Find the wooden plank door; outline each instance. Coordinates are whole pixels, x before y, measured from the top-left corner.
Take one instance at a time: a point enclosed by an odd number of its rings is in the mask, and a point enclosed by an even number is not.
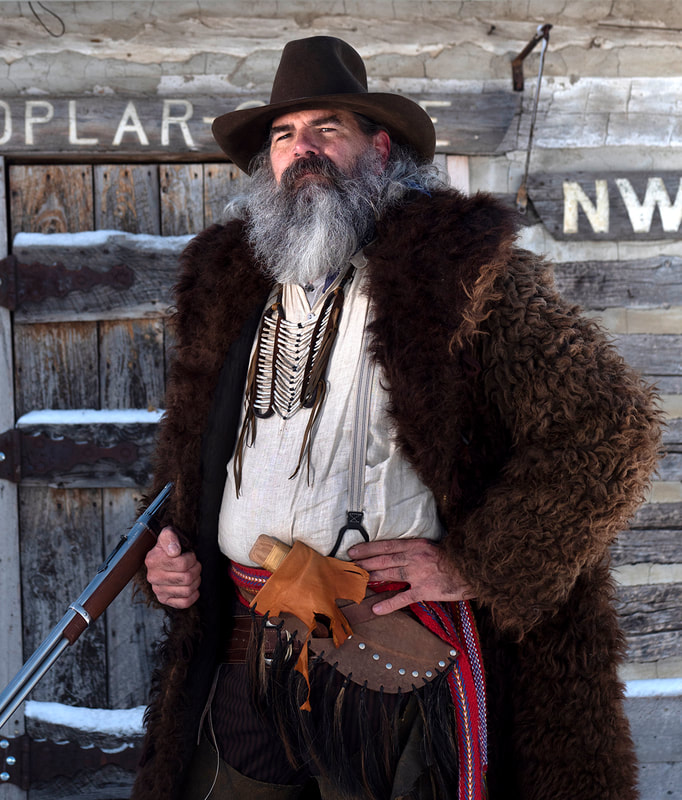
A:
[[[116,321],[58,313],[16,313],[14,329],[16,416],[20,426],[27,415],[59,410],[67,420],[69,410],[130,408],[134,398],[143,407],[161,405],[163,374],[147,390],[139,364],[151,361],[163,362],[162,322],[155,318],[140,323],[150,337],[142,350],[132,322],[119,323],[131,328],[124,353],[112,354],[125,338],[116,334]],[[19,488],[19,507],[24,618],[24,651],[27,656],[36,648],[95,573],[104,556],[108,541],[117,535],[106,527],[109,517],[134,519],[135,490],[114,487],[102,489],[95,475],[92,481],[82,480],[77,488],[58,478],[46,485],[34,479],[22,479]],[[50,671],[33,692],[33,699],[89,707],[128,707],[145,702],[150,653],[140,656],[140,648],[135,648],[125,681],[116,669],[107,671],[107,659],[117,663],[118,640],[129,638],[125,626],[108,623],[94,626]],[[11,221],[12,239],[20,233],[70,234],[99,227],[96,222],[95,177],[92,166],[21,167],[10,167]],[[138,625],[139,610],[120,597],[117,606],[124,602],[133,629],[144,641],[147,627]],[[127,203],[119,202],[117,209],[125,225],[135,195]],[[119,617],[118,608],[110,616]]]
[[[16,579],[20,552],[23,613],[23,661],[29,657],[95,573],[99,564],[134,520],[141,490],[147,482],[155,424],[162,408],[169,346],[165,322],[178,255],[190,236],[220,217],[226,201],[239,189],[241,179],[232,165],[116,165],[10,166],[10,244],[21,280],[28,279],[30,265],[38,264],[37,300],[27,293],[15,312],[11,335],[8,312],[0,312],[0,385],[4,387],[2,433],[16,425],[26,448],[44,441],[50,452],[60,443],[87,442],[100,450],[100,456],[83,464],[78,456],[38,471],[25,469],[18,486],[5,481],[0,486],[3,520],[3,561]],[[130,709],[146,704],[162,615],[134,601],[128,589],[57,663],[32,692],[32,701],[55,702],[78,708]],[[74,797],[91,790],[99,780],[97,771],[84,779],[82,770],[76,783],[55,785],[51,797]],[[28,714],[27,731],[34,737],[64,734]],[[18,580],[14,580],[15,605],[3,605],[0,620],[6,638],[11,614],[19,614]],[[88,290],[62,290],[76,272],[90,285]],[[15,624],[13,674],[22,659]],[[18,496],[18,522],[11,517],[11,499]],[[116,460],[126,447],[135,451],[128,461]],[[126,786],[120,786],[116,796],[126,797]],[[12,593],[6,584],[2,598]],[[12,560],[12,536],[16,553]]]

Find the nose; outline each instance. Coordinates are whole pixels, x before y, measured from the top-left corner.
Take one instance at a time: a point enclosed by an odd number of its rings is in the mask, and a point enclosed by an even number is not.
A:
[[[295,134],[293,153],[296,158],[306,157],[320,154],[320,149],[312,132],[302,129]]]

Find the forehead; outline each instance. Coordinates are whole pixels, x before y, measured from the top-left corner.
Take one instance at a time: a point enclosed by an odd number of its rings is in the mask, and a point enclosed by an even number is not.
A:
[[[333,122],[351,130],[359,131],[360,129],[353,113],[342,109],[326,108],[321,109],[307,109],[296,111],[286,113],[275,118],[272,122],[272,129],[288,127],[311,126]]]

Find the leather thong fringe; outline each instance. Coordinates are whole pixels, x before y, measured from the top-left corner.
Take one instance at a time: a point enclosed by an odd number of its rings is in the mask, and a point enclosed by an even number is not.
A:
[[[307,689],[301,675],[293,669],[300,650],[292,646],[281,628],[276,649],[265,661],[264,640],[265,619],[254,617],[261,623],[257,627],[259,633],[247,658],[253,702],[263,717],[276,728],[292,765],[297,768],[307,765],[313,773],[328,777],[346,800],[385,800],[389,797],[399,759],[416,724],[420,734],[420,758],[423,768],[418,785],[431,784],[432,796],[444,800],[457,800],[459,793],[456,711],[449,683],[452,665],[431,681],[406,694],[390,694],[372,691],[343,676],[316,655],[310,658],[311,700],[312,712],[301,710]]]
[[[457,655],[455,662],[436,680],[420,689],[412,704],[417,706],[425,725],[424,752],[434,786],[438,779],[445,789],[433,796],[447,800],[484,800],[487,796],[486,778],[487,766],[487,719],[485,675],[477,629],[471,606],[467,600],[453,603],[427,602],[411,604],[410,609],[426,627],[452,646]],[[300,743],[305,735],[300,729],[305,719],[298,707],[303,701],[297,693],[296,678],[287,664],[291,659],[286,647],[275,659],[274,670],[268,676],[260,652],[260,682],[267,681],[261,688],[252,667],[255,699],[269,713],[274,715],[283,740],[293,756],[291,741]],[[324,764],[341,762],[349,767],[348,748],[344,743],[343,727],[345,695],[353,692],[349,682],[338,688],[332,717],[326,709],[329,727],[317,727],[318,735],[314,742],[325,741],[331,729],[335,734],[332,746],[337,748],[325,759],[320,758],[314,746],[311,758],[325,768],[322,773],[333,774]],[[393,715],[383,712],[378,715],[386,724],[382,726],[381,764],[395,764],[395,755],[402,747]],[[271,574],[265,570],[231,563],[230,576],[236,585],[257,592]],[[284,692],[281,711],[267,706],[276,693],[266,687],[275,671],[280,689],[286,679],[288,687]],[[369,584],[376,591],[387,591],[401,586],[388,584]],[[397,710],[397,718],[408,713],[409,699],[401,698],[403,711]],[[374,798],[371,780],[360,797]],[[449,690],[447,698],[443,686],[445,676]],[[458,785],[456,793],[452,787],[451,774]],[[311,659],[310,666],[311,670],[321,659]],[[365,766],[365,773],[373,774],[378,771]],[[343,780],[343,769],[335,779]],[[384,699],[387,708],[391,701]]]

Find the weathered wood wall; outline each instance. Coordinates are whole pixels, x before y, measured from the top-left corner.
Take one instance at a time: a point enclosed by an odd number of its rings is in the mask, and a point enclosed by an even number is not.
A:
[[[16,276],[21,296],[25,265],[47,264],[42,283],[48,297],[23,300],[14,313],[15,405],[22,437],[27,437],[20,493],[20,525],[22,532],[22,585],[24,593],[25,653],[30,653],[48,632],[77,586],[85,587],[109,546],[133,519],[137,493],[147,483],[155,425],[107,420],[106,411],[137,409],[144,412],[162,407],[168,346],[164,322],[170,302],[177,256],[189,237],[175,234],[196,232],[216,216],[237,184],[229,165],[171,166],[155,165],[123,165],[11,166],[9,171],[11,232],[15,240]],[[99,707],[145,703],[152,664],[141,622],[124,621],[129,605],[120,603],[117,624],[109,611],[107,629],[99,627],[74,648],[79,655],[62,661],[42,680],[33,697]],[[121,290],[107,283],[50,297],[49,270],[64,269],[74,274],[79,268],[100,277],[121,264],[131,273],[132,286]],[[88,443],[104,453],[96,462],[62,452],[50,469],[33,470],[30,454],[43,439],[53,454],[63,440]],[[102,423],[80,424],[78,410],[103,409]],[[64,411],[62,424],[41,422],[40,412],[46,409]],[[44,247],[29,234],[65,234],[99,230],[127,232],[44,237]],[[132,645],[116,659],[112,652],[123,638]],[[150,237],[163,234],[160,248],[150,248]],[[200,188],[192,207],[187,201],[192,186]],[[125,445],[132,451],[128,458],[120,452]],[[187,214],[195,219],[188,229]]]
[[[169,344],[165,329],[178,253],[194,233],[216,218],[239,183],[231,166],[223,164],[191,166],[155,165],[106,165],[14,166],[9,167],[10,229],[14,241],[13,260],[5,266],[13,270],[17,292],[13,336],[15,404],[22,447],[20,459],[19,516],[24,660],[34,651],[93,576],[101,562],[135,518],[140,489],[148,484],[157,410],[162,408]],[[33,699],[94,708],[130,708],[146,704],[162,616],[136,601],[127,590],[55,665],[32,692]],[[63,798],[101,784],[104,775],[96,769],[85,782],[79,762],[61,771],[81,775],[68,791],[51,782],[39,791]],[[108,277],[123,265],[127,277],[121,289]],[[53,273],[69,277],[71,292],[61,291],[66,283],[49,280]],[[23,660],[15,645],[15,670]],[[29,731],[38,736],[40,730],[29,724]],[[6,534],[17,535],[16,523]]]
[[[0,651],[5,655],[0,662],[0,686],[5,687],[23,664],[21,593],[20,584],[20,548],[17,491],[16,485],[8,480],[0,479],[0,568],[2,572],[2,591],[0,595]],[[0,307],[0,431],[11,429],[15,423],[13,379],[14,375],[11,318],[8,310]],[[5,257],[8,251],[8,239],[5,212],[6,203],[5,190],[6,183],[5,160],[0,156],[0,258]],[[20,708],[9,720],[2,735],[16,738],[24,734],[24,712]],[[17,785],[3,787],[3,800],[21,800],[26,796]],[[0,448],[0,461],[7,456]]]

